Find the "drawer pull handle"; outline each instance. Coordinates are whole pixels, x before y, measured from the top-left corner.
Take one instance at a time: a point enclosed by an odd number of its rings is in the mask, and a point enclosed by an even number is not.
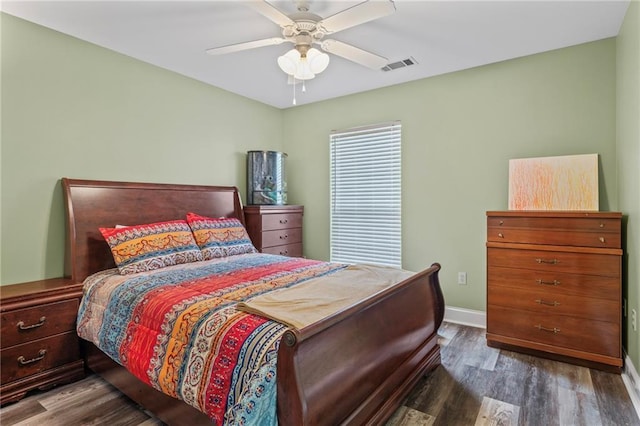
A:
[[[27,365],[41,360],[45,357],[46,353],[46,349],[41,349],[36,357],[33,358],[28,360],[25,359],[24,356],[20,356],[16,359],[20,365]]]
[[[542,305],[551,306],[555,307],[560,305],[560,303],[556,301],[550,302],[551,301],[546,301],[542,299],[536,299],[535,302]]]
[[[283,250],[285,251],[280,251],[280,255],[286,255],[288,254],[288,250]]]
[[[599,227],[602,228],[606,227],[605,226],[605,224],[604,223],[600,223]]]
[[[498,237],[500,238],[504,238],[504,235],[502,233],[498,233]]]
[[[280,219],[279,222],[281,224],[287,224],[288,222],[288,220],[286,219]]]
[[[501,221],[500,219],[499,224],[501,227],[504,223],[504,221],[502,220]]]
[[[43,326],[46,320],[46,316],[42,316],[39,321],[38,323],[27,326],[25,326],[23,321],[19,321],[17,324],[18,329],[21,330],[27,330],[37,328]]]
[[[534,327],[538,328],[541,331],[551,332],[555,334],[558,334],[560,331],[560,329],[555,327],[551,329],[549,328],[547,328],[539,324]]]
[[[280,236],[279,238],[283,240],[288,238],[288,234],[284,234],[286,235],[280,235]]]
[[[560,285],[560,281],[556,280],[550,281],[545,281],[541,279],[537,279],[536,281],[538,284],[545,285],[551,285],[555,286]]]
[[[602,243],[605,243],[605,238],[603,237],[599,237],[599,241]]]
[[[560,262],[556,259],[547,259],[537,258],[536,261],[539,264],[543,264],[541,263],[548,264],[557,264]]]

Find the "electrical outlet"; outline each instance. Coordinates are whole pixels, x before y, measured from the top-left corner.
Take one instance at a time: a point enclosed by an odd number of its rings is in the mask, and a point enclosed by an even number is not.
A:
[[[462,285],[466,285],[467,283],[467,276],[466,272],[458,272],[458,284]]]
[[[631,320],[633,331],[636,331],[637,329],[637,314],[635,309],[632,309],[631,312]]]

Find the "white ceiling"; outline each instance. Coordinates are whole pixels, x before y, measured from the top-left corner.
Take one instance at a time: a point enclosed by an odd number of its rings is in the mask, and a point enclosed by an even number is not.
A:
[[[297,104],[300,105],[555,49],[616,36],[622,23],[629,1],[419,1],[395,0],[396,12],[386,17],[336,33],[330,37],[386,57],[392,63],[412,56],[419,64],[390,72],[374,71],[333,55],[327,70],[306,83],[306,93],[300,93],[298,86]],[[286,75],[277,67],[276,58],[293,47],[288,43],[219,56],[206,55],[205,49],[259,39],[281,36],[281,28],[240,1],[24,1],[1,1],[2,11],[229,91],[280,108],[292,107],[293,86],[287,84]],[[310,11],[325,18],[360,2],[310,0]],[[295,0],[275,0],[270,3],[288,14],[296,10]]]

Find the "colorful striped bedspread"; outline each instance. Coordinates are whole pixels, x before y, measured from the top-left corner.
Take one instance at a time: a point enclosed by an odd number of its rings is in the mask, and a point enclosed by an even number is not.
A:
[[[79,336],[91,342],[141,380],[166,394],[183,400],[211,417],[217,425],[238,424],[277,424],[276,409],[276,366],[279,341],[288,326],[261,317],[236,310],[235,305],[254,296],[342,270],[346,265],[264,254],[246,254],[220,259],[173,266],[158,270],[123,276],[114,269],[93,274],[85,281],[84,296],[80,307],[77,326]]]

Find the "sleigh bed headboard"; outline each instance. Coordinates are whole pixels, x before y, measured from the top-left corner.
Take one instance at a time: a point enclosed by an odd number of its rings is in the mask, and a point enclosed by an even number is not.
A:
[[[113,227],[117,225],[134,225],[186,218],[186,213],[191,212],[210,217],[235,217],[244,223],[242,206],[237,187],[166,184],[82,180],[62,178],[62,183],[66,213],[65,275],[76,282],[82,282],[88,275],[101,270],[116,267],[109,248],[99,231],[98,227]]]

